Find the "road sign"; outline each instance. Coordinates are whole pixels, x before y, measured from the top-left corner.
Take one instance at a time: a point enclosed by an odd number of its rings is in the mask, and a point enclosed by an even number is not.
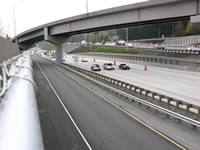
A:
[[[79,57],[78,56],[74,56],[73,59],[74,62],[79,62]]]

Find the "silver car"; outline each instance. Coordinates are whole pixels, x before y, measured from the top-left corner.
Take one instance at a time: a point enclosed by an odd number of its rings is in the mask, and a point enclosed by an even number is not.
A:
[[[91,71],[101,71],[101,69],[99,65],[97,64],[93,64],[91,67]]]
[[[112,64],[113,63],[105,63],[103,66],[104,70],[114,70],[115,69]]]

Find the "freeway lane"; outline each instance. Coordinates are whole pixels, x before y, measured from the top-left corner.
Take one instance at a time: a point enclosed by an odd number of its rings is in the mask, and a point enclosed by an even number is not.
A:
[[[199,106],[200,106],[200,100],[199,102],[200,96],[200,72],[183,71],[171,69],[162,68],[156,67],[152,67],[148,66],[148,70],[144,72],[144,67],[143,65],[139,65],[128,63],[127,63],[131,68],[131,70],[127,70],[123,71],[118,69],[118,65],[124,62],[118,62],[117,60],[117,64],[114,71],[111,71],[103,70],[97,73],[127,82],[140,87],[154,91],[154,92],[162,94],[180,100]],[[89,60],[88,62],[78,62],[78,67],[82,67],[82,68],[90,70],[91,65],[95,63],[100,65],[102,69],[103,64],[109,62],[113,63],[113,61],[111,60],[105,60],[108,58],[102,58],[96,57],[96,62],[93,62],[93,57],[89,58],[88,56],[80,56],[81,59],[83,57]],[[65,59],[65,63],[75,65],[74,61],[73,63],[72,55],[68,55]]]
[[[43,136],[44,145],[46,150],[63,150],[67,148],[68,149],[88,149],[86,144],[84,142],[71,120],[66,113],[64,109],[60,103],[57,97],[52,90],[47,81],[34,61],[34,78],[38,88],[37,95],[38,104],[41,127]],[[46,64],[46,68],[47,66],[51,64]]]
[[[78,126],[92,148],[96,150],[109,149],[122,150],[134,149],[141,150],[146,149],[150,150],[161,149],[171,150],[180,148],[146,127],[107,102],[102,98],[98,96],[70,78],[71,73],[67,73],[67,75],[60,71],[56,69],[55,65],[42,58],[34,57],[34,61],[38,63],[41,67],[44,72],[66,107],[69,111]],[[42,103],[42,107],[47,109],[47,111],[43,110],[41,111],[40,116],[46,114],[46,118],[41,118],[41,123],[44,140],[45,145],[46,149],[60,149],[58,150],[67,149],[72,149],[73,146],[69,147],[68,146],[72,141],[71,145],[80,143],[84,145],[83,139],[81,142],[80,136],[73,128],[69,122],[68,123],[69,119],[67,115],[63,110],[64,110],[59,103],[59,101],[53,93],[53,92],[47,84],[42,74],[35,65],[36,72],[35,76],[36,80],[36,83],[41,85],[38,90],[41,95],[39,103]],[[82,148],[78,145],[73,149],[89,149],[86,147]],[[70,140],[70,135],[75,135],[74,139]],[[73,129],[71,132],[65,132],[71,128]],[[63,145],[58,148],[55,147],[59,144]],[[55,132],[57,135],[53,136]],[[52,114],[55,117],[51,117]],[[55,138],[56,142],[53,141]]]

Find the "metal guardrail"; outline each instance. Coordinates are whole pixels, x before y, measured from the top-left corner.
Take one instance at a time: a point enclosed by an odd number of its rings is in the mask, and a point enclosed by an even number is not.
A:
[[[32,62],[28,52],[26,52],[5,62],[1,66],[0,79],[1,83],[0,94],[1,92],[0,101],[0,134],[0,149],[5,150],[44,150],[43,145],[41,132],[38,113],[36,98],[35,94],[36,86],[33,80]]]
[[[161,49],[147,48],[134,47],[137,48],[139,50],[143,50],[157,52],[173,53],[182,54],[188,54],[199,55],[200,53],[200,51],[196,50],[192,50],[180,49],[169,48]]]
[[[142,50],[156,52],[160,52],[171,53],[184,54],[188,54],[199,55],[200,53],[200,51],[196,50],[186,50],[185,47],[181,49],[179,48],[172,48],[174,47],[170,48],[168,47],[164,49],[155,49],[152,47],[153,48],[148,47],[150,48],[146,47],[146,48],[134,46],[135,47],[129,47],[129,50]],[[105,45],[94,45],[92,46],[99,47],[105,47],[110,48],[108,47],[113,48],[113,47],[117,48],[124,48],[125,50],[126,46],[114,45],[115,46]]]
[[[145,89],[137,87],[134,86],[124,82],[102,75],[74,66],[68,64],[62,65],[61,63],[61,66],[83,77],[105,88],[121,95],[130,99],[134,101],[136,101],[148,107],[150,107],[154,109],[159,111],[176,118],[180,120],[188,123],[193,125],[195,127],[200,127],[200,122],[198,121],[185,116],[172,111],[157,105],[144,100],[129,94],[115,88],[105,84],[92,78],[87,76],[87,75],[95,77],[95,78],[102,79],[108,81],[113,84],[122,86],[125,88],[129,87],[127,88],[131,91],[133,87],[136,92],[138,88],[139,89],[138,93],[142,94],[142,93]],[[147,89],[145,95],[148,96],[148,93],[152,92],[148,90]],[[189,106],[197,107],[199,110],[198,114],[199,112],[200,114],[200,110],[198,106],[195,106],[190,104]],[[179,101],[178,101],[176,105],[177,106],[180,104],[184,104]],[[172,98],[169,98],[169,102],[171,102]],[[154,95],[155,96],[153,93],[152,96]],[[85,73],[86,75],[84,75]],[[66,66],[67,65],[67,68]]]

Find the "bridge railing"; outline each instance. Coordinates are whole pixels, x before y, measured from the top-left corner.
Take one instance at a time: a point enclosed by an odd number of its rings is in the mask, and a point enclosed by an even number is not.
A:
[[[0,149],[11,150],[44,150],[43,145],[41,132],[38,113],[36,98],[35,94],[36,88],[33,78],[32,62],[28,51],[24,53],[9,60],[0,65],[0,123]]]

